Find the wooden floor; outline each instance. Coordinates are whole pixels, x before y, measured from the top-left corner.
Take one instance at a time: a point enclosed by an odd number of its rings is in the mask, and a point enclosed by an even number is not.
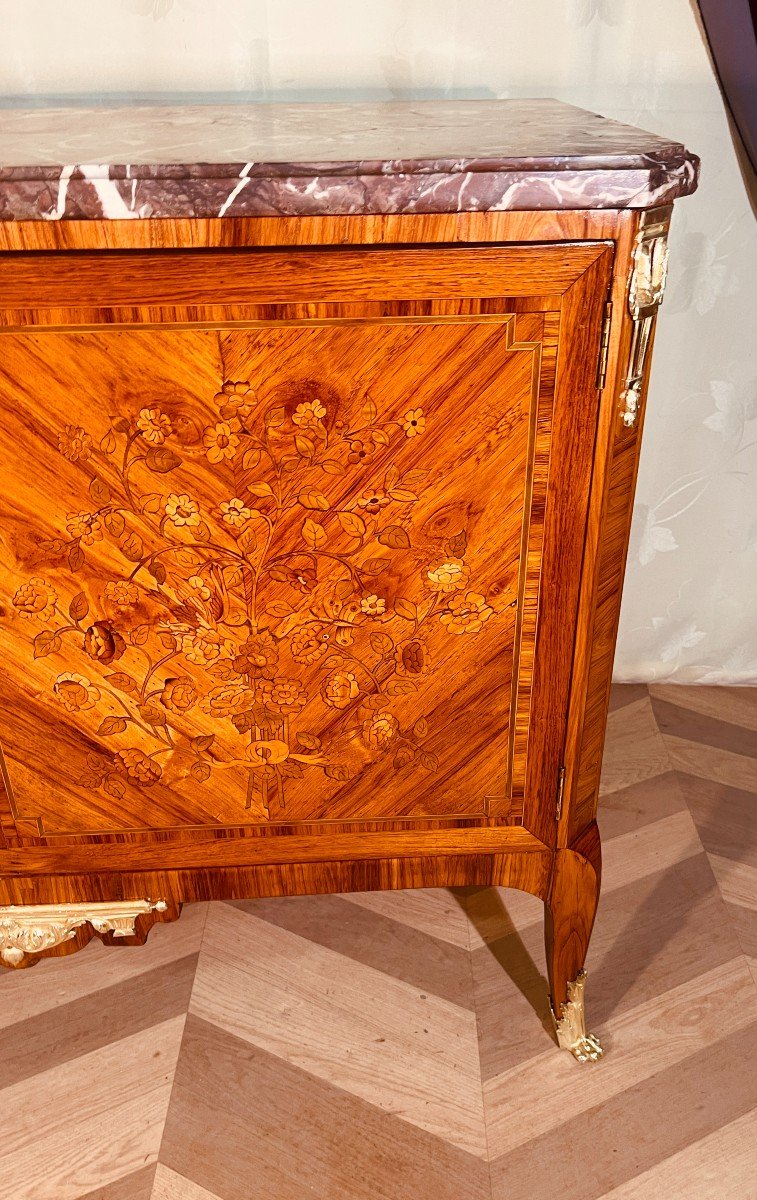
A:
[[[634,685],[614,692],[601,812],[605,852],[604,889],[588,964],[590,1025],[607,1049],[601,1064],[580,1066],[553,1046],[547,1016],[540,903],[524,894],[480,889],[262,901],[187,907],[179,923],[156,927],[144,949],[109,950],[94,941],[80,954],[0,977],[0,1199],[13,1200],[554,1200],[755,1200],[757,1193],[757,690]]]

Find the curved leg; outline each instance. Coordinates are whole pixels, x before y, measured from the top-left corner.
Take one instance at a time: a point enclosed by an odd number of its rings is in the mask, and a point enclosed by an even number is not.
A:
[[[597,828],[594,824],[571,849],[561,849],[556,852],[550,893],[545,903],[545,940],[552,1009],[559,1045],[571,1051],[579,1061],[594,1061],[602,1055],[602,1049],[597,1039],[586,1031],[584,1013],[585,961],[599,897],[601,855]]]

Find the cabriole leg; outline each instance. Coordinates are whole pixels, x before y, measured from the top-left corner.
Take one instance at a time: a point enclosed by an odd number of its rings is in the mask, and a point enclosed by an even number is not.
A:
[[[563,849],[557,851],[550,895],[545,904],[545,941],[552,1010],[559,1046],[570,1051],[579,1062],[595,1061],[602,1055],[602,1049],[596,1037],[586,1031],[584,1005],[586,974],[584,966],[598,901],[600,880],[600,851],[598,835],[594,826],[581,840],[580,849]]]

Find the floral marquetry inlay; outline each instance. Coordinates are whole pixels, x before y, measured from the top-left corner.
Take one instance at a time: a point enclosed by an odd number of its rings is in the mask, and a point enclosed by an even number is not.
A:
[[[469,515],[473,498],[445,492],[445,467],[434,470],[434,456],[454,440],[449,406],[414,395],[395,403],[356,382],[347,390],[321,375],[281,377],[271,389],[250,369],[217,379],[216,390],[185,406],[133,382],[134,403],[84,412],[75,423],[65,410],[53,431],[54,453],[74,470],[76,501],[50,499],[49,536],[37,538],[29,570],[16,573],[7,603],[36,674],[46,672],[36,703],[56,706],[69,738],[88,747],[77,785],[108,804],[133,806],[136,791],[147,814],[153,789],[202,788],[212,815],[214,798],[232,787],[240,797],[237,820],[291,819],[287,803],[293,785],[312,795],[312,780],[323,779],[333,796],[374,764],[402,779],[439,777],[445,769],[438,700],[429,689],[440,669],[446,679],[457,657],[467,677],[466,647],[498,626],[511,654],[517,592],[517,549],[493,571],[486,522],[475,524],[488,548],[479,558]],[[470,454],[483,455],[522,427],[513,444],[527,446],[527,409],[516,394],[510,407],[486,401]],[[214,338],[223,364],[223,339]]]

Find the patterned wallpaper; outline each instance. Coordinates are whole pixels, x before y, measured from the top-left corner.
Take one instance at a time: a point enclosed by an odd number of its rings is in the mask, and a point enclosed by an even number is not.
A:
[[[69,0],[0,0],[0,26],[6,31],[0,65],[0,93],[7,95],[188,92],[247,93],[253,99],[492,97],[549,95],[679,139],[702,156],[701,190],[679,205],[673,222],[671,279],[660,322],[616,666],[618,679],[757,683],[757,395],[755,383],[757,236],[713,73],[688,0],[458,0],[161,0]]]

